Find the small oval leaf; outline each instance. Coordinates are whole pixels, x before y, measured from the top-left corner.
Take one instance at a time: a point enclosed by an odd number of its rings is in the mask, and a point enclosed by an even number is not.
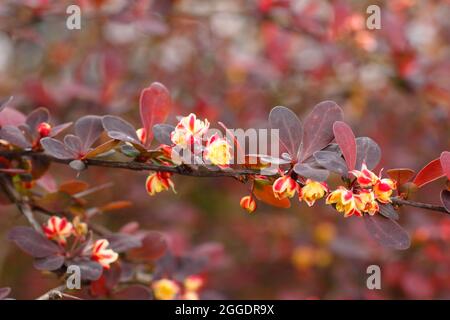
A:
[[[448,190],[442,190],[440,195],[441,201],[444,207],[447,211],[449,214],[450,212],[450,191]]]
[[[159,143],[167,145],[171,145],[173,144],[171,140],[170,136],[172,132],[175,128],[174,126],[167,124],[157,124],[153,126],[153,133],[154,137]]]
[[[420,170],[412,182],[419,188],[423,186],[444,176],[443,170],[442,169],[441,162],[439,158],[437,158],[428,163],[425,167]]]
[[[99,116],[89,115],[83,117],[76,121],[74,126],[75,134],[81,139],[83,151],[88,151],[89,149],[100,136],[103,131],[102,118]]]
[[[321,182],[326,181],[329,175],[329,171],[328,170],[315,168],[307,164],[299,163],[297,163],[294,167],[294,171],[299,175],[306,178]]]
[[[59,269],[63,265],[65,260],[63,256],[61,255],[55,255],[51,256],[42,258],[38,258],[33,262],[33,266],[37,269],[43,271],[53,271]]]
[[[397,212],[394,207],[390,204],[380,204],[379,206],[380,210],[380,214],[384,216],[393,220],[398,220],[399,218],[399,216]]]
[[[281,106],[277,106],[272,109],[269,115],[269,124],[272,129],[278,129],[279,139],[281,147],[281,152],[286,152],[294,159],[296,158],[301,144],[303,132],[303,128],[302,124],[298,118],[296,114],[289,109],[285,107]]]
[[[341,155],[335,152],[329,151],[318,151],[314,153],[314,157],[317,163],[329,171],[334,172],[342,176],[347,177],[349,169],[348,171],[347,165]]]
[[[368,137],[357,137],[356,140],[357,157],[355,166],[357,170],[360,170],[363,162],[365,162],[369,170],[374,169],[378,164],[381,158],[381,149],[375,141]]]
[[[71,150],[64,144],[58,140],[51,138],[47,137],[40,140],[42,146],[47,154],[56,158],[61,159],[73,159],[77,157],[77,154]]]
[[[442,169],[448,180],[450,180],[450,152],[446,151],[445,151],[441,153],[440,160]]]
[[[398,186],[400,186],[406,183],[414,176],[415,172],[414,170],[407,168],[396,168],[394,169],[390,169],[386,171],[387,175],[392,179],[396,181]]]
[[[333,126],[333,130],[336,141],[340,148],[347,164],[347,166],[350,171],[355,169],[356,161],[356,142],[354,134],[351,128],[345,123],[341,121],[336,121]]]
[[[407,232],[396,222],[392,220],[379,215],[369,216],[371,215],[364,215],[364,220],[366,228],[374,240],[380,244],[380,245],[398,250],[404,250],[410,248],[410,238]]]
[[[123,119],[119,117],[115,116],[108,116],[103,117],[102,121],[104,129],[107,131],[108,136],[114,139],[135,144],[141,144],[138,137],[136,133],[136,129],[129,123]]]

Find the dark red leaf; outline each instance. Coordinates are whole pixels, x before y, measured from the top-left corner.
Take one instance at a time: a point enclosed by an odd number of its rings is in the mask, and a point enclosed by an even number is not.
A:
[[[39,270],[46,271],[53,271],[59,269],[63,265],[65,260],[63,255],[55,255],[42,258],[35,259],[33,263],[34,267]]]
[[[107,133],[109,137],[115,139],[136,144],[141,144],[139,139],[136,133],[136,129],[129,123],[121,118],[116,116],[108,116],[103,116],[102,120],[103,126]]]
[[[334,101],[325,101],[316,105],[310,114],[304,119],[304,126],[302,144],[299,157],[300,161],[306,160],[308,158],[315,152],[321,150],[327,146],[334,138],[333,127],[334,122],[343,120],[343,111]]]
[[[136,236],[124,234],[123,234],[118,233],[107,236],[107,238],[109,241],[109,248],[113,250],[118,253],[124,252],[130,250],[130,249],[139,248],[143,245],[143,242]]]
[[[305,178],[306,178],[321,182],[327,180],[328,176],[329,176],[329,172],[328,170],[315,168],[305,163],[297,163],[294,167],[294,171],[299,175]]]
[[[174,126],[167,124],[157,124],[153,126],[153,131],[154,137],[158,142],[162,144],[171,145],[173,144],[170,137],[171,133],[175,128]]]
[[[269,118],[269,124],[271,129],[278,129],[279,138],[280,146],[281,146],[280,151],[283,152],[287,152],[291,157],[294,161],[296,159],[302,139],[303,131],[303,127],[300,121],[296,115],[289,109],[285,107],[281,106],[277,106],[270,111]]]
[[[67,263],[67,266],[74,265],[80,267],[81,277],[84,280],[92,280],[90,281],[98,280],[101,276],[103,272],[103,267],[98,263],[94,261],[90,260],[86,258],[77,258]]]
[[[39,107],[33,111],[28,115],[26,119],[26,123],[29,127],[32,132],[34,133],[37,129],[40,123],[49,121],[49,110],[43,107]]]
[[[46,210],[50,212],[62,212],[68,208],[72,204],[72,199],[70,195],[64,192],[57,191],[57,192],[45,194],[42,198],[35,200],[35,205]]]
[[[441,162],[439,158],[437,158],[428,163],[425,167],[421,169],[412,182],[419,188],[423,186],[444,176],[443,170],[442,169]]]
[[[75,133],[81,140],[83,144],[82,145],[84,151],[87,151],[100,136],[103,131],[102,118],[98,116],[89,115],[81,118],[75,123],[74,127]]]
[[[153,138],[153,134],[152,129],[154,124],[164,123],[171,109],[172,104],[170,94],[166,87],[162,83],[155,82],[141,92],[140,101],[140,113],[143,126],[147,134],[144,144],[147,148],[149,146]]]
[[[442,190],[440,195],[441,201],[445,209],[450,213],[450,191],[448,190]]]
[[[387,175],[392,179],[396,181],[398,186],[400,186],[406,183],[414,176],[415,172],[414,170],[407,168],[397,168],[395,169],[390,169],[386,171]]]
[[[357,137],[356,140],[356,147],[357,151],[356,166],[355,164],[356,169],[360,170],[363,162],[365,162],[369,170],[374,169],[378,164],[381,158],[381,150],[377,143],[368,137]]]
[[[350,171],[355,169],[356,161],[356,143],[354,134],[351,128],[345,123],[341,121],[336,121],[333,126],[333,130],[336,141],[340,148],[347,164],[347,166]]]
[[[65,144],[56,139],[47,137],[48,138],[45,138],[41,139],[41,144],[47,154],[59,159],[73,159],[77,157],[78,155],[67,147]]]
[[[9,142],[11,144],[20,148],[27,148],[31,147],[31,145],[27,140],[24,135],[20,130],[20,129],[14,126],[8,125],[4,126],[0,129],[0,137],[5,140]]]
[[[399,218],[399,216],[397,212],[394,207],[390,204],[380,204],[379,206],[380,210],[380,214],[384,216],[393,220],[398,220]]]
[[[446,151],[445,151],[441,153],[440,160],[442,169],[448,180],[449,179],[450,181],[450,152]]]
[[[13,242],[26,253],[36,258],[42,258],[54,255],[61,252],[61,248],[55,243],[49,240],[30,227],[19,226],[14,228],[9,232],[8,239]]]
[[[342,176],[346,177],[348,175],[348,171],[347,165],[344,160],[339,153],[330,151],[318,151],[314,153],[314,157],[317,163],[329,171],[337,173]]]
[[[142,261],[149,261],[155,260],[161,257],[166,252],[168,244],[163,234],[159,232],[153,231],[149,231],[142,240],[142,246],[138,248],[132,249],[128,254],[131,259]]]
[[[410,248],[410,238],[407,232],[396,222],[392,220],[376,214],[377,215],[372,216],[368,215],[364,215],[364,221],[367,229],[372,238],[376,241],[381,245],[391,248],[399,250],[404,250]]]

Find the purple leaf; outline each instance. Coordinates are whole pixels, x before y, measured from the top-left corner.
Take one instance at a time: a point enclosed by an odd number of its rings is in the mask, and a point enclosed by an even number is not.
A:
[[[36,132],[37,129],[40,123],[47,122],[49,121],[49,110],[43,107],[39,107],[33,111],[28,115],[26,119],[26,123],[29,127],[32,133]]]
[[[146,89],[142,90],[140,98],[140,110],[141,120],[146,133],[146,141],[144,141],[144,145],[148,148],[153,138],[153,133],[152,131],[153,125],[160,123],[164,123],[171,109],[172,104],[170,94],[166,87],[162,83],[154,82]]]
[[[368,137],[357,137],[356,140],[357,157],[356,160],[356,170],[360,170],[363,162],[365,162],[369,170],[374,169],[378,164],[381,158],[381,150],[377,143]]]
[[[398,220],[399,218],[399,216],[397,212],[394,207],[390,204],[381,204],[379,205],[380,211],[379,209],[380,214],[387,218],[394,220]]]
[[[82,147],[84,151],[87,151],[100,136],[103,131],[102,118],[98,116],[89,115],[81,118],[77,121],[74,126],[75,134],[80,138],[83,143]]]
[[[2,287],[4,288],[0,288],[0,300],[2,300],[6,299],[9,295],[11,291],[12,290],[8,287]]]
[[[174,126],[167,124],[157,124],[153,126],[153,133],[154,137],[159,143],[167,145],[172,145],[171,136],[170,138],[171,133],[175,128]]]
[[[329,171],[327,170],[315,168],[309,165],[310,164],[297,163],[294,167],[294,171],[299,175],[306,178],[321,182],[326,180],[327,179],[329,175]]]
[[[281,145],[280,151],[289,153],[294,160],[296,159],[302,139],[303,129],[302,125],[296,114],[289,109],[285,107],[281,106],[277,106],[270,111],[269,118],[269,124],[272,129],[279,129],[279,141]]]
[[[336,121],[333,126],[333,130],[336,141],[340,148],[347,164],[347,166],[350,171],[355,169],[356,159],[356,143],[354,134],[351,128],[345,123],[341,121]]]
[[[77,157],[78,155],[67,147],[67,146],[58,140],[51,138],[47,137],[40,140],[41,144],[47,154],[59,159],[73,159]]]
[[[37,269],[43,271],[53,271],[59,269],[63,265],[65,260],[63,255],[54,255],[42,258],[35,259],[34,263],[33,261],[33,266]]]
[[[126,251],[134,248],[138,248],[142,246],[142,242],[138,237],[130,235],[117,233],[109,236],[106,238],[110,241],[109,248],[111,249],[118,253],[124,252]]]
[[[337,173],[342,176],[347,177],[348,171],[347,165],[341,155],[335,152],[329,151],[318,151],[314,153],[314,157],[317,163],[329,171]]]
[[[54,137],[56,136],[68,128],[72,125],[72,122],[67,122],[69,123],[66,123],[53,127],[50,132],[50,137]]]
[[[23,149],[31,147],[31,145],[27,140],[19,128],[9,125],[5,125],[7,126],[2,127],[0,131],[0,137],[5,140],[14,145]]]
[[[364,221],[367,229],[372,238],[376,241],[381,245],[391,248],[399,250],[404,250],[410,248],[410,238],[407,232],[396,222],[392,220],[379,215],[369,216],[371,215],[364,215]]]
[[[0,115],[0,127],[7,125],[18,126],[24,123],[26,118],[24,114],[12,108],[8,107],[7,107],[2,110],[2,111]]]
[[[13,242],[26,253],[36,258],[42,258],[57,254],[61,252],[61,248],[55,243],[49,240],[30,227],[19,226],[14,228],[9,232],[8,239]]]
[[[68,267],[72,265],[78,266],[80,269],[81,274],[81,278],[84,280],[89,280],[93,281],[98,280],[101,276],[103,271],[103,267],[98,263],[94,261],[90,260],[86,258],[77,258],[67,263]]]
[[[442,190],[440,195],[441,201],[445,209],[450,213],[450,191],[446,190]]]
[[[139,139],[136,133],[136,129],[129,123],[121,118],[116,116],[111,116],[107,115],[109,116],[104,116],[102,120],[103,126],[107,133],[109,137],[126,142],[129,142],[135,144],[141,144]]]
[[[325,101],[316,105],[309,115],[305,118],[304,123],[302,146],[299,155],[300,162],[307,159],[315,152],[321,150],[327,146],[334,138],[333,127],[334,122],[343,120],[343,111],[334,101]]]
[[[71,134],[64,136],[64,143],[68,149],[69,148],[73,153],[79,154],[82,154],[83,152],[83,146],[80,137]]]

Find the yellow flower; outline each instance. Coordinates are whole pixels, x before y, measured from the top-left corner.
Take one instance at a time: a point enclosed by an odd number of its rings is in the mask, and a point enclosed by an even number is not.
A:
[[[272,187],[274,195],[276,198],[281,200],[287,198],[292,198],[295,194],[295,193],[299,188],[299,187],[296,181],[289,176],[287,175],[279,178],[274,182]]]
[[[326,200],[326,204],[335,204],[335,207],[338,212],[344,212],[344,217],[348,217],[353,215],[362,216],[361,212],[358,208],[356,204],[356,198],[352,191],[345,188],[345,187],[341,186],[338,189],[332,192],[327,196]]]
[[[167,190],[171,188],[175,193],[174,184],[170,178],[172,174],[168,172],[157,172],[152,174],[151,174],[147,177],[145,187],[146,185],[146,190],[148,194],[152,196],[156,194],[157,193]]]
[[[368,213],[371,215],[373,215],[379,211],[379,206],[376,200],[375,201],[375,196],[373,192],[369,190],[364,189],[359,192],[359,194],[355,196],[357,206],[360,211]]]
[[[228,143],[226,139],[220,138],[218,134],[216,133],[209,138],[206,148],[204,156],[206,160],[208,160],[213,164],[219,166],[227,166],[231,163],[232,157],[230,144]]]
[[[375,194],[375,197],[379,202],[384,203],[390,203],[391,201],[390,197],[391,197],[393,190],[397,189],[396,188],[396,182],[390,179],[386,178],[385,179],[381,179],[374,185],[373,190]]]
[[[152,286],[155,298],[159,300],[172,300],[176,297],[180,290],[180,289],[179,285],[175,282],[169,279],[162,279],[154,282]]]
[[[209,127],[209,123],[207,119],[203,121],[197,119],[195,114],[191,113],[187,117],[183,117],[177,125],[174,130],[171,134],[171,141],[178,146],[185,148],[188,146],[201,142],[201,137],[205,134]]]
[[[310,179],[307,179],[305,185],[301,188],[299,190],[299,199],[300,201],[305,200],[305,201],[310,207],[314,204],[316,200],[320,199],[328,192],[328,188],[325,182],[321,183]]]
[[[352,174],[357,178],[357,182],[363,187],[369,187],[375,185],[379,179],[379,178],[376,174],[369,170],[368,169],[365,163],[364,164],[363,162],[361,171],[355,170],[351,171]]]
[[[308,269],[313,265],[315,256],[314,255],[314,250],[312,247],[306,246],[302,246],[295,248],[292,257],[292,262],[296,268],[300,270],[304,270]]]
[[[331,223],[327,222],[323,222],[319,224],[318,224],[314,231],[314,237],[316,241],[320,244],[325,245],[329,243],[335,238],[336,232],[335,226]]]
[[[248,211],[249,213],[253,213],[256,209],[256,202],[254,198],[250,195],[249,195],[241,198],[240,202],[240,206],[244,209]]]

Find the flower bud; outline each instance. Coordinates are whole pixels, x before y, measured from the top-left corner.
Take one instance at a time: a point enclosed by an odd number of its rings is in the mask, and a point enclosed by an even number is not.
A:
[[[249,213],[253,213],[256,209],[256,202],[254,198],[250,195],[249,195],[241,198],[240,202],[240,206],[244,209],[248,211]]]

